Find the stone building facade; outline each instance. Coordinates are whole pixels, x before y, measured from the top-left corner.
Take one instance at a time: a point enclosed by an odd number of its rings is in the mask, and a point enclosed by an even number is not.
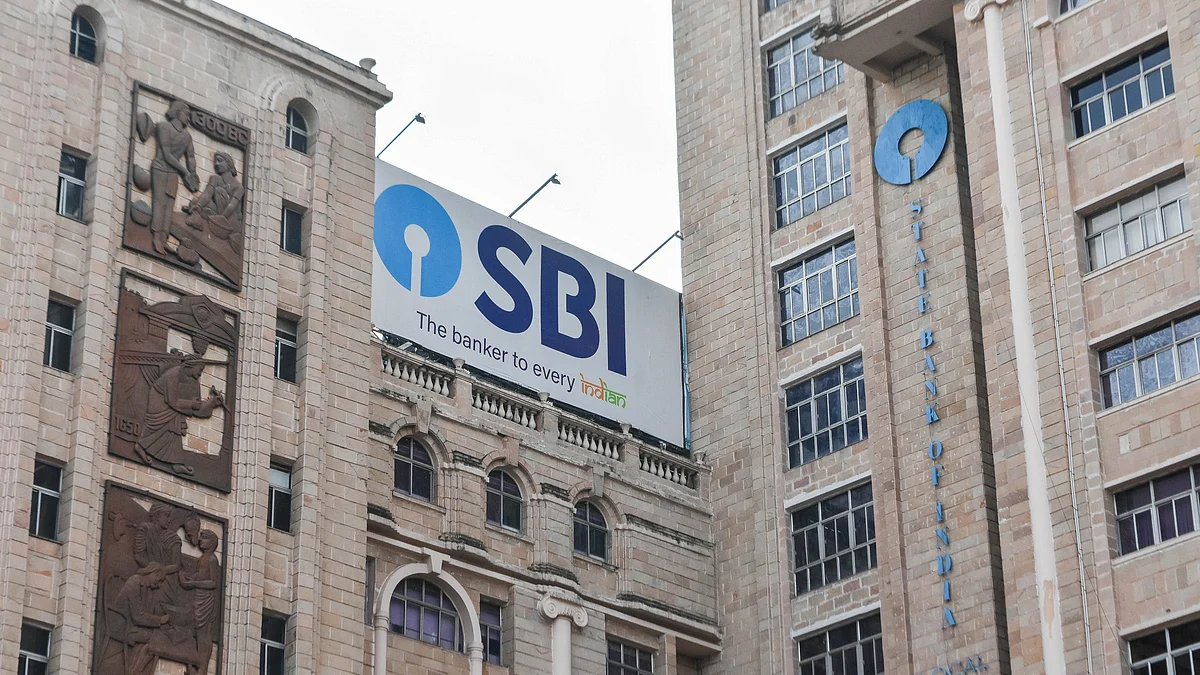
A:
[[[961,673],[1191,673],[1200,644],[1197,436],[1191,421],[1200,393],[1190,331],[1200,306],[1200,288],[1192,230],[1196,175],[1195,3],[1017,0],[882,2],[875,0],[674,2],[680,174],[693,445],[708,455],[723,651],[704,673]]]

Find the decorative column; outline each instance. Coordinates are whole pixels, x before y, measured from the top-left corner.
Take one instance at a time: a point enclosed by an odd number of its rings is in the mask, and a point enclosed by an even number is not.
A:
[[[572,675],[572,654],[571,650],[572,622],[580,629],[586,627],[588,620],[587,611],[583,608],[577,595],[559,589],[551,589],[539,600],[537,607],[541,614],[552,623],[551,632],[551,660],[552,666],[550,675]]]
[[[1029,293],[1023,222],[1021,217],[1008,80],[1005,61],[1004,34],[1000,7],[1008,0],[968,0],[964,12],[969,21],[983,20],[986,41],[1005,246],[1022,428],[1036,588],[1039,605],[1043,656],[1043,671],[1048,675],[1066,675],[1060,596],[1045,459],[1043,453],[1044,441],[1040,415],[1040,395]]]

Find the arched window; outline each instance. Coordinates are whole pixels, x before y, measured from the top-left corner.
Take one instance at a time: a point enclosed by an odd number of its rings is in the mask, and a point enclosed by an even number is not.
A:
[[[78,12],[72,15],[70,38],[70,54],[90,63],[96,63],[98,52],[98,40],[96,30],[90,21]]]
[[[303,114],[293,105],[289,105],[287,109],[286,143],[287,147],[302,153],[308,153],[309,124]]]
[[[522,517],[523,499],[519,485],[510,474],[502,470],[495,470],[489,473],[486,490],[486,514],[487,522],[499,525],[506,528],[518,531],[522,531]]]
[[[408,577],[398,585],[391,599],[390,610],[390,626],[392,631],[447,649],[464,652],[464,633],[457,611],[450,598],[436,583],[417,577]]]
[[[410,436],[402,439],[397,443],[394,456],[395,480],[395,490],[403,494],[432,502],[434,489],[434,469],[430,452],[418,441]]]
[[[574,550],[579,553],[603,560],[608,560],[608,530],[605,518],[599,508],[591,502],[581,501],[576,506],[574,521]]]

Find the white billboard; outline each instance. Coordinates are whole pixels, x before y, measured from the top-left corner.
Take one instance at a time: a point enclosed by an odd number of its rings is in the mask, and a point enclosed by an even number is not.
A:
[[[606,418],[626,423],[663,440],[683,446],[683,403],[679,293],[377,160],[376,171],[372,315],[375,326],[448,356],[464,359],[469,365]]]

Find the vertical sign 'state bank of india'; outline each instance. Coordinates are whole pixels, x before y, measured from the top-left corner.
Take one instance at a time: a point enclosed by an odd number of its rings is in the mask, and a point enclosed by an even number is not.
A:
[[[604,260],[519,223],[382,162],[377,161],[372,312],[374,325],[481,369],[587,411],[623,422],[671,443],[683,444],[682,378],[679,294]]]

